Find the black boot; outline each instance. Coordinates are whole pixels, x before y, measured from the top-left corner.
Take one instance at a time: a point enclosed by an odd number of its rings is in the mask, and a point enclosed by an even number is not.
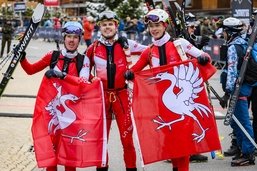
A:
[[[173,171],[178,171],[178,168],[173,168]]]
[[[96,171],[108,171],[108,167],[104,167],[102,168],[96,168]]]
[[[232,144],[228,150],[224,152],[224,156],[226,157],[233,156],[237,155],[239,153],[240,155],[240,148],[239,150],[238,146],[234,146]]]
[[[234,156],[238,154],[239,153],[240,155],[240,150],[237,144],[236,136],[232,133],[231,134],[231,139],[232,137],[231,144],[230,148],[226,151],[224,152],[224,156],[228,157],[229,156]]]
[[[137,168],[126,168],[126,171],[137,171]]]
[[[255,157],[253,153],[251,154],[243,154],[242,157],[239,158],[235,160],[232,160],[231,165],[232,166],[242,166],[255,165]]]
[[[240,151],[239,153],[236,153],[236,155],[232,157],[232,160],[236,160],[240,159],[243,155]]]
[[[200,154],[196,154],[198,155],[191,155],[189,160],[191,160],[189,161],[194,163],[195,162],[207,162],[208,161],[208,157]]]

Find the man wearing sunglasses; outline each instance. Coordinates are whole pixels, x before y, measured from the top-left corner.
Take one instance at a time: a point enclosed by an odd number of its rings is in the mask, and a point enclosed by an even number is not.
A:
[[[107,130],[109,135],[112,119],[112,114],[114,114],[117,123],[124,152],[124,158],[126,169],[126,171],[136,171],[136,155],[132,137],[132,132],[133,130],[130,112],[130,104],[128,98],[127,85],[125,81],[124,74],[128,69],[131,63],[131,59],[130,55],[137,52],[141,53],[146,47],[132,40],[127,39],[123,37],[118,37],[118,29],[119,19],[115,13],[111,11],[105,11],[100,13],[97,19],[97,23],[99,27],[101,35],[99,39],[94,42],[86,51],[86,54],[90,59],[91,70],[94,66],[94,76],[99,78],[103,82],[105,97],[105,101],[107,116]],[[109,167],[103,167],[98,166],[97,171],[107,171]]]
[[[133,79],[133,73],[141,70],[148,65],[152,68],[161,66],[172,63],[181,61],[182,60],[178,53],[178,50],[175,48],[173,40],[166,30],[169,24],[169,16],[165,10],[159,9],[154,9],[149,12],[144,18],[144,20],[153,39],[153,45],[149,46],[146,50],[143,51],[139,59],[135,65],[128,71],[127,71],[125,75],[126,79],[131,80]],[[193,57],[197,57],[199,64],[204,65],[210,62],[210,56],[202,51],[198,49],[185,39],[181,38],[175,41],[180,41],[181,47],[185,53]],[[178,158],[172,158],[173,171],[189,171],[189,156],[185,156]]]
[[[208,43],[210,39],[208,36],[204,35],[200,36],[196,36],[195,33],[196,30],[199,26],[200,22],[196,20],[196,17],[191,13],[190,13],[186,15],[185,19],[186,23],[185,23],[186,25],[189,36],[189,37],[188,41],[199,49],[201,49],[208,44]]]

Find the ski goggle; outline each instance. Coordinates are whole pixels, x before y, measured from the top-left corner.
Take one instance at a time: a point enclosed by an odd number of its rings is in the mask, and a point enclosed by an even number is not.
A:
[[[160,20],[159,16],[155,15],[146,15],[144,18],[145,25],[146,24],[150,23],[148,22],[156,23],[160,22]]]
[[[114,21],[118,22],[118,18],[117,18],[116,14],[110,11],[105,11],[107,12],[103,12],[99,14],[98,18],[98,22],[105,20],[116,20]]]
[[[69,26],[64,28],[63,27],[62,32],[68,34],[72,34],[81,35],[82,33],[82,32],[81,28],[79,28],[75,26]]]

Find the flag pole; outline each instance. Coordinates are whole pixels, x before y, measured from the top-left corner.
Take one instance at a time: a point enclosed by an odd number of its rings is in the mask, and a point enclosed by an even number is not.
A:
[[[138,149],[140,160],[141,165],[144,171],[144,167],[145,165],[143,159],[143,157],[141,149],[139,140],[137,131],[136,126],[136,125],[133,112],[131,104],[132,104],[133,90],[133,82],[129,81],[128,82],[128,86],[127,90],[129,95],[129,102],[130,106],[131,110],[130,108],[131,117],[133,128],[133,135],[135,138],[136,144],[137,142]]]

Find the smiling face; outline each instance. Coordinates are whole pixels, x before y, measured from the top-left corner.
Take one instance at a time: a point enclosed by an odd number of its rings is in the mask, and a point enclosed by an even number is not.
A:
[[[160,39],[164,34],[166,29],[166,28],[163,23],[164,22],[152,23],[154,22],[149,22],[148,26],[151,36],[156,40]]]
[[[103,20],[105,21],[101,21],[99,25],[100,27],[100,31],[103,37],[105,37],[107,39],[113,38],[114,36],[117,32],[117,25],[115,21],[113,20]]]
[[[66,34],[65,37],[64,42],[65,48],[69,51],[76,51],[79,45],[80,40],[80,36],[76,34]]]

